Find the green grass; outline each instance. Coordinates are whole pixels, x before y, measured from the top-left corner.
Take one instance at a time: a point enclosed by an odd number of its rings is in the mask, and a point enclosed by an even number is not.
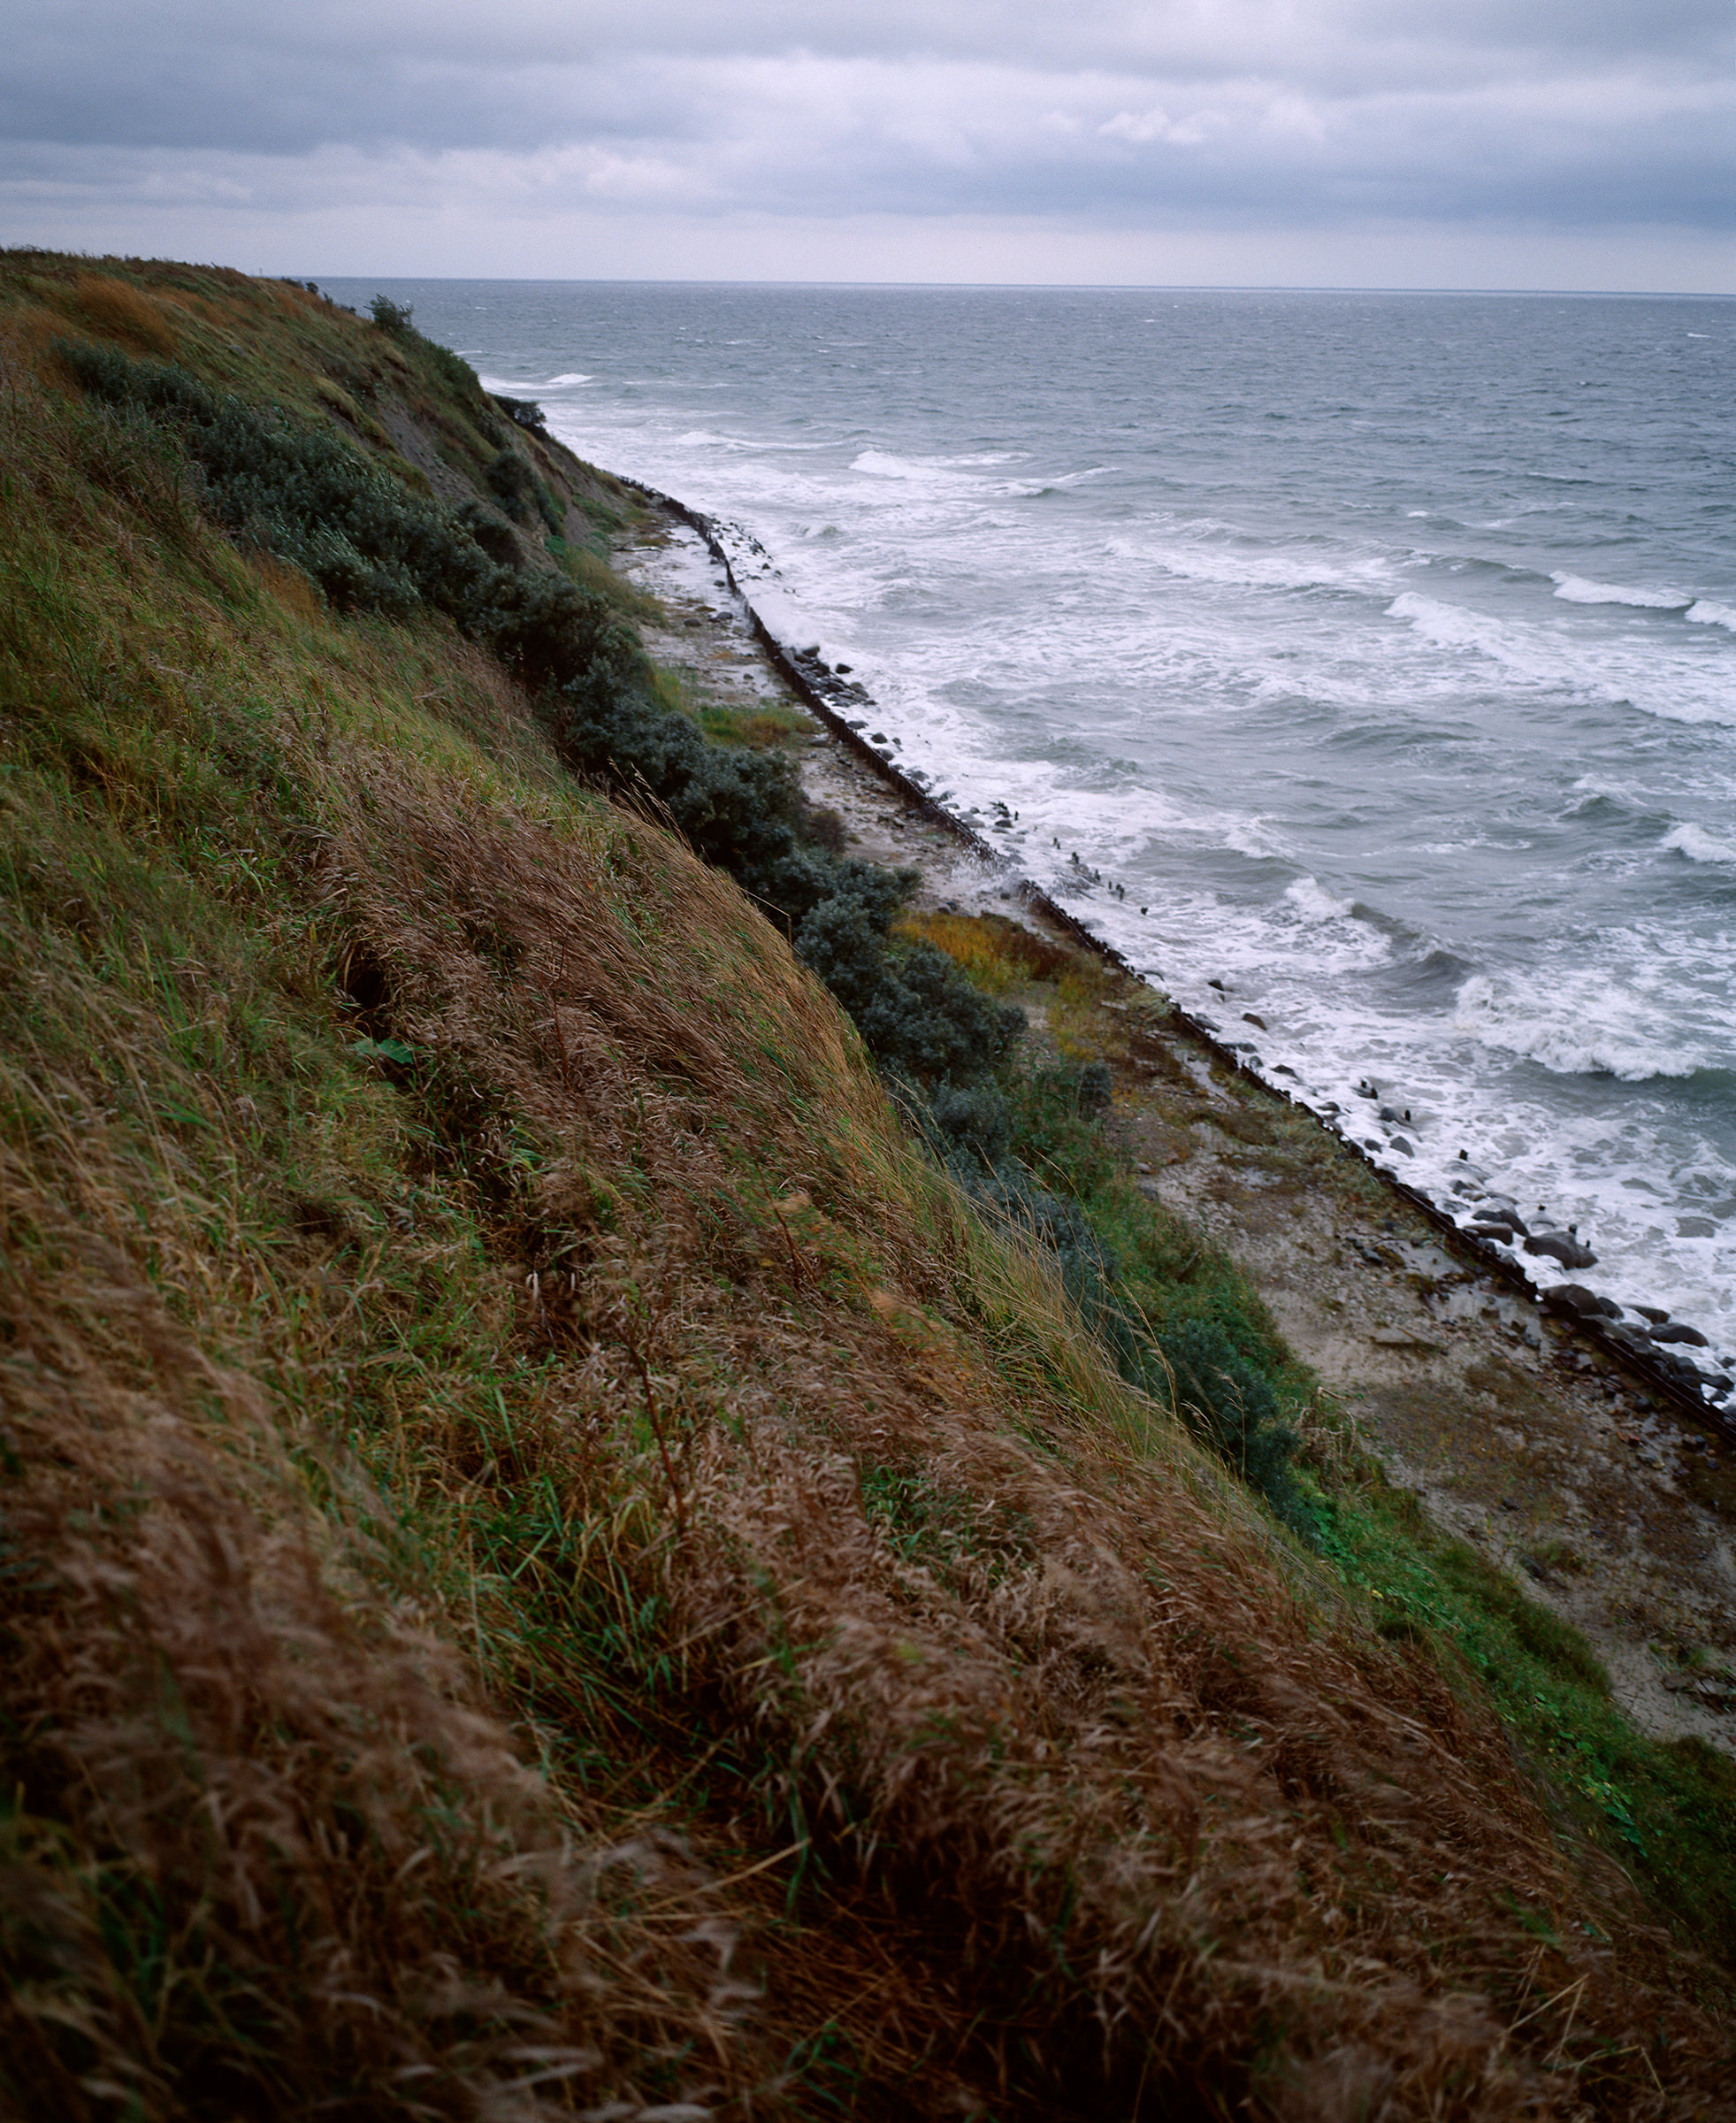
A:
[[[1485,1688],[1524,1756],[1556,1795],[1564,1819],[1619,1865],[1700,1949],[1736,1964],[1736,1763],[1698,1739],[1663,1742],[1642,1734],[1612,1701],[1609,1677],[1587,1639],[1465,1544],[1445,1539],[1431,1526],[1409,1492],[1388,1486],[1373,1459],[1354,1449],[1343,1463],[1301,1472],[1308,1525],[1324,1562],[1365,1602],[1370,1624],[1387,1640],[1421,1645],[1455,1685]],[[1004,1081],[1015,1119],[1013,1150],[1044,1184],[1079,1204],[1114,1271],[1114,1293],[1157,1331],[1195,1319],[1222,1330],[1242,1358],[1266,1378],[1291,1421],[1319,1406],[1317,1380],[1289,1351],[1258,1292],[1232,1259],[1192,1224],[1140,1194],[1097,1123],[1080,1116],[1057,1086],[1065,1077],[1015,1064]]]
[[[1698,1739],[1660,1742],[1640,1733],[1611,1700],[1608,1675],[1583,1636],[1525,1594],[1504,1573],[1465,1544],[1446,1539],[1428,1524],[1411,1493],[1388,1486],[1365,1460],[1352,1472],[1319,1488],[1321,1550],[1346,1583],[1365,1598],[1377,1630],[1394,1641],[1416,1643],[1437,1657],[1449,1678],[1466,1672],[1486,1689],[1534,1773],[1541,1774],[1572,1824],[1615,1860],[1703,1951],[1736,1962],[1736,1763]]]

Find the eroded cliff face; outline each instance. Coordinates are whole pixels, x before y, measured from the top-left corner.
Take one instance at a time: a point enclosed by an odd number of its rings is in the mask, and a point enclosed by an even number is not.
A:
[[[259,538],[214,525],[173,431],[87,399],[54,348],[70,332],[134,349],[343,436],[410,494],[486,507],[495,451],[529,464],[567,534],[506,516],[498,543],[666,629],[682,618],[598,571],[637,503],[539,439],[507,435],[441,350],[241,275],[13,256],[4,261],[3,964],[4,1462],[7,1988],[0,2080],[19,2113],[184,2115],[884,2114],[1478,2115],[1715,2113],[1725,2048],[1717,1984],[1663,1935],[1656,1902],[1582,1839],[1575,1795],[1531,1779],[1446,1626],[1385,1629],[1351,1507],[1368,1471],[1317,1404],[1308,1435],[1338,1552],[1296,1544],[1163,1403],[1126,1385],[1038,1246],[986,1222],[896,1115],[851,1025],[751,901],[657,822],[567,773],[524,686],[438,611],[341,613]],[[1184,1227],[1138,1183],[1212,1169],[1254,1198],[1255,1102],[1059,956],[1023,989],[1057,1053],[1097,1042],[1148,1176],[1096,1149],[1103,1201],[1168,1245]],[[782,706],[753,742],[809,737]]]

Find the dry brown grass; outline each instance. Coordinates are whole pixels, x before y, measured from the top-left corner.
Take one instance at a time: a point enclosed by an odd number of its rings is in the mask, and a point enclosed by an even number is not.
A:
[[[757,1797],[902,1937],[908,1981],[881,1986],[868,2043],[916,2022],[924,2050],[993,2099],[1098,2082],[1102,2099],[1221,2104],[1250,2090],[1270,2114],[1568,2115],[1611,2097],[1617,2113],[1667,2112],[1633,2045],[1667,2031],[1677,2089],[1704,2098],[1717,2038],[1576,1927],[1584,1902],[1492,1719],[1467,1708],[1426,1658],[1383,1644],[1333,1607],[1305,1563],[1091,1352],[1040,1268],[999,1251],[901,1144],[830,1006],[723,884],[629,824],[562,848],[492,818],[440,818],[403,786],[371,789],[370,852],[340,856],[346,917],[402,986],[395,1020],[414,1045],[455,1056],[568,1147],[526,1247],[539,1284],[524,1328],[570,1358],[547,1403],[601,1439],[626,1439],[653,1410],[663,1504],[680,1536],[656,1564],[684,1652],[684,1687],[707,1723],[766,1757]],[[577,1176],[633,1171],[637,1186],[604,1230],[575,1208]],[[947,1534],[900,1540],[872,1498],[889,1472]],[[482,955],[457,940],[466,925],[493,939]]]
[[[637,2112],[672,2073],[695,2091],[694,2046],[734,2047],[748,1989],[730,1976],[738,1923],[715,1878],[668,1837],[615,1834],[527,1768],[454,1647],[370,1590],[365,1551],[344,1552],[305,1494],[323,1471],[317,1439],[304,1439],[299,1467],[255,1384],[211,1361],[122,1258],[66,1231],[58,1276],[7,1275],[0,1384],[10,1552],[28,1561],[6,1605],[4,1675],[13,1787],[4,1823],[5,2078],[37,2116],[193,2115],[304,2116],[340,2088],[352,2113],[523,2117],[569,2112],[573,2092]],[[19,1189],[14,1170],[5,1194],[9,1239],[29,1220],[34,1253],[53,1209]],[[149,1956],[117,1965],[112,1945],[129,1935]]]
[[[48,765],[1,786],[11,869],[4,1210],[4,1606],[8,1990],[0,2054],[33,2115],[137,2115],[778,2116],[1677,2117],[1728,2112],[1725,2031],[1683,2003],[1679,1967],[1618,1879],[1564,1852],[1494,1718],[1418,1647],[1384,1643],[1243,1492],[1112,1372],[1037,1258],[983,1226],[897,1127],[853,1032],[745,900],[649,824],[566,790],[510,686],[435,637],[330,624],[188,523],[180,491],[134,441],[39,405],[11,431],[9,538],[44,585],[3,636]]]
[[[172,312],[164,301],[129,281],[105,272],[80,272],[65,288],[56,291],[56,304],[71,320],[137,351],[172,360],[179,346]]]

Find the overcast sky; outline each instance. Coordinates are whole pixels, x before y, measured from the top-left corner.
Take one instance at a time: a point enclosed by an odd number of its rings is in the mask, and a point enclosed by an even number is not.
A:
[[[1736,0],[496,0],[487,5],[411,0],[11,0],[1,88],[0,234],[7,243],[201,257],[273,273],[1579,287],[1736,291]]]

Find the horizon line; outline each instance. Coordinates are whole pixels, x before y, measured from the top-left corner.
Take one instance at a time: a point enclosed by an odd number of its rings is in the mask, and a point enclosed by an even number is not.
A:
[[[547,275],[399,272],[372,274],[348,272],[332,274],[332,280],[392,280],[498,285],[689,287],[760,287],[902,291],[1115,292],[1138,293],[1358,294],[1549,297],[1584,299],[1736,301],[1736,290],[1599,288],[1531,287],[1407,286],[1372,283],[1208,282],[831,280],[738,276],[701,278],[689,276]],[[260,272],[255,278],[294,280],[296,275]]]

